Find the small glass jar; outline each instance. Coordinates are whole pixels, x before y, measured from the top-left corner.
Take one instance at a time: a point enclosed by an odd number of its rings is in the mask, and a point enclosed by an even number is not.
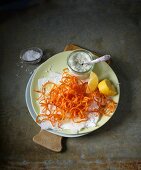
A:
[[[68,68],[71,74],[72,74],[80,78],[81,79],[87,79],[89,77],[90,73],[93,69],[94,65],[87,64],[83,64],[90,61],[94,59],[93,58],[94,55],[90,52],[86,50],[77,50],[75,51],[74,51],[68,56],[67,61]]]
[[[43,55],[43,52],[40,48],[36,47],[30,47],[32,48],[25,49],[21,51],[20,56],[21,60],[25,62],[25,63],[32,64],[36,64],[40,62]],[[37,53],[38,54],[38,58],[37,55]],[[36,56],[34,56],[35,54]]]

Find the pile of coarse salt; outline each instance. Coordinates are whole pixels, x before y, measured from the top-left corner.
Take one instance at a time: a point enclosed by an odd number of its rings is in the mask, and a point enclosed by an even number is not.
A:
[[[26,69],[24,70],[31,75],[32,74],[34,69],[36,68],[34,66],[34,68],[30,66],[25,64],[26,63],[36,64],[36,63],[40,62],[41,58],[43,54],[42,50],[38,48],[33,47],[35,48],[31,49],[29,49],[25,51],[26,50],[21,51],[20,58],[22,61],[21,61],[17,63],[16,62],[16,66],[20,68],[20,69],[17,69],[17,72],[16,77],[20,77],[20,76],[22,73],[21,69]]]
[[[27,51],[23,54],[22,59],[26,61],[34,61],[40,58],[41,56],[41,54],[40,53],[33,50],[29,50]]]

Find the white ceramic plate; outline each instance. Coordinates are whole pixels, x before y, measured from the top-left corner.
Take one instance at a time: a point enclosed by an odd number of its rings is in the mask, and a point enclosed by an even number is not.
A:
[[[66,52],[62,52],[55,55],[50,58],[45,62],[38,67],[38,69],[36,69],[35,73],[31,82],[30,95],[31,99],[31,103],[34,111],[37,116],[40,110],[40,107],[36,100],[37,97],[38,99],[38,94],[33,90],[38,89],[38,79],[49,76],[47,71],[51,66],[52,64],[52,70],[56,72],[60,72],[61,73],[63,69],[67,67],[67,59],[68,55],[73,51],[68,51]],[[120,93],[119,82],[116,75],[110,66],[105,62],[100,62],[95,65],[93,70],[98,76],[99,80],[102,80],[106,78],[112,81],[115,86],[116,86],[118,93],[116,96],[112,97],[114,101],[118,104],[119,100]],[[115,113],[112,113],[111,116],[102,116],[100,120],[98,122],[96,127],[92,127],[83,129],[80,131],[79,130],[79,134],[83,134],[91,132],[99,128],[105,124],[112,116]],[[59,132],[59,133],[75,135],[71,130],[58,130],[57,133]],[[97,57],[96,55],[95,57]]]

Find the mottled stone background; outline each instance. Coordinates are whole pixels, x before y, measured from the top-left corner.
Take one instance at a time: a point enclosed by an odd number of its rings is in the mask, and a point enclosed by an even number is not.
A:
[[[0,169],[40,169],[61,169],[102,170],[132,170],[141,169],[141,67],[141,1],[139,0],[85,0],[48,0],[44,1],[38,1],[29,7],[24,6],[14,9],[4,10],[0,12],[0,163]],[[44,60],[59,52],[63,51],[64,48],[67,43],[73,43],[88,49],[97,51],[102,54],[111,54],[113,58],[111,66],[116,73],[119,79],[121,88],[121,96],[119,106],[115,114],[109,122],[101,128],[90,134],[82,137],[64,139],[65,150],[61,153],[54,153],[32,142],[32,137],[41,130],[32,119],[27,109],[25,101],[25,88],[32,71],[39,65],[28,65],[21,62],[19,56],[21,50],[33,46],[37,46],[45,50]]]

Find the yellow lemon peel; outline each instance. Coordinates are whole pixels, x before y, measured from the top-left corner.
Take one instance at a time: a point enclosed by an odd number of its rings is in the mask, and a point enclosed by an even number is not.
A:
[[[88,83],[88,86],[86,91],[87,93],[95,91],[97,88],[99,80],[98,79],[98,75],[97,77],[96,73],[92,72],[91,71],[90,76]]]
[[[113,96],[117,94],[117,91],[115,87],[110,80],[106,79],[102,80],[98,85],[98,88],[100,92],[101,93],[108,96]]]

